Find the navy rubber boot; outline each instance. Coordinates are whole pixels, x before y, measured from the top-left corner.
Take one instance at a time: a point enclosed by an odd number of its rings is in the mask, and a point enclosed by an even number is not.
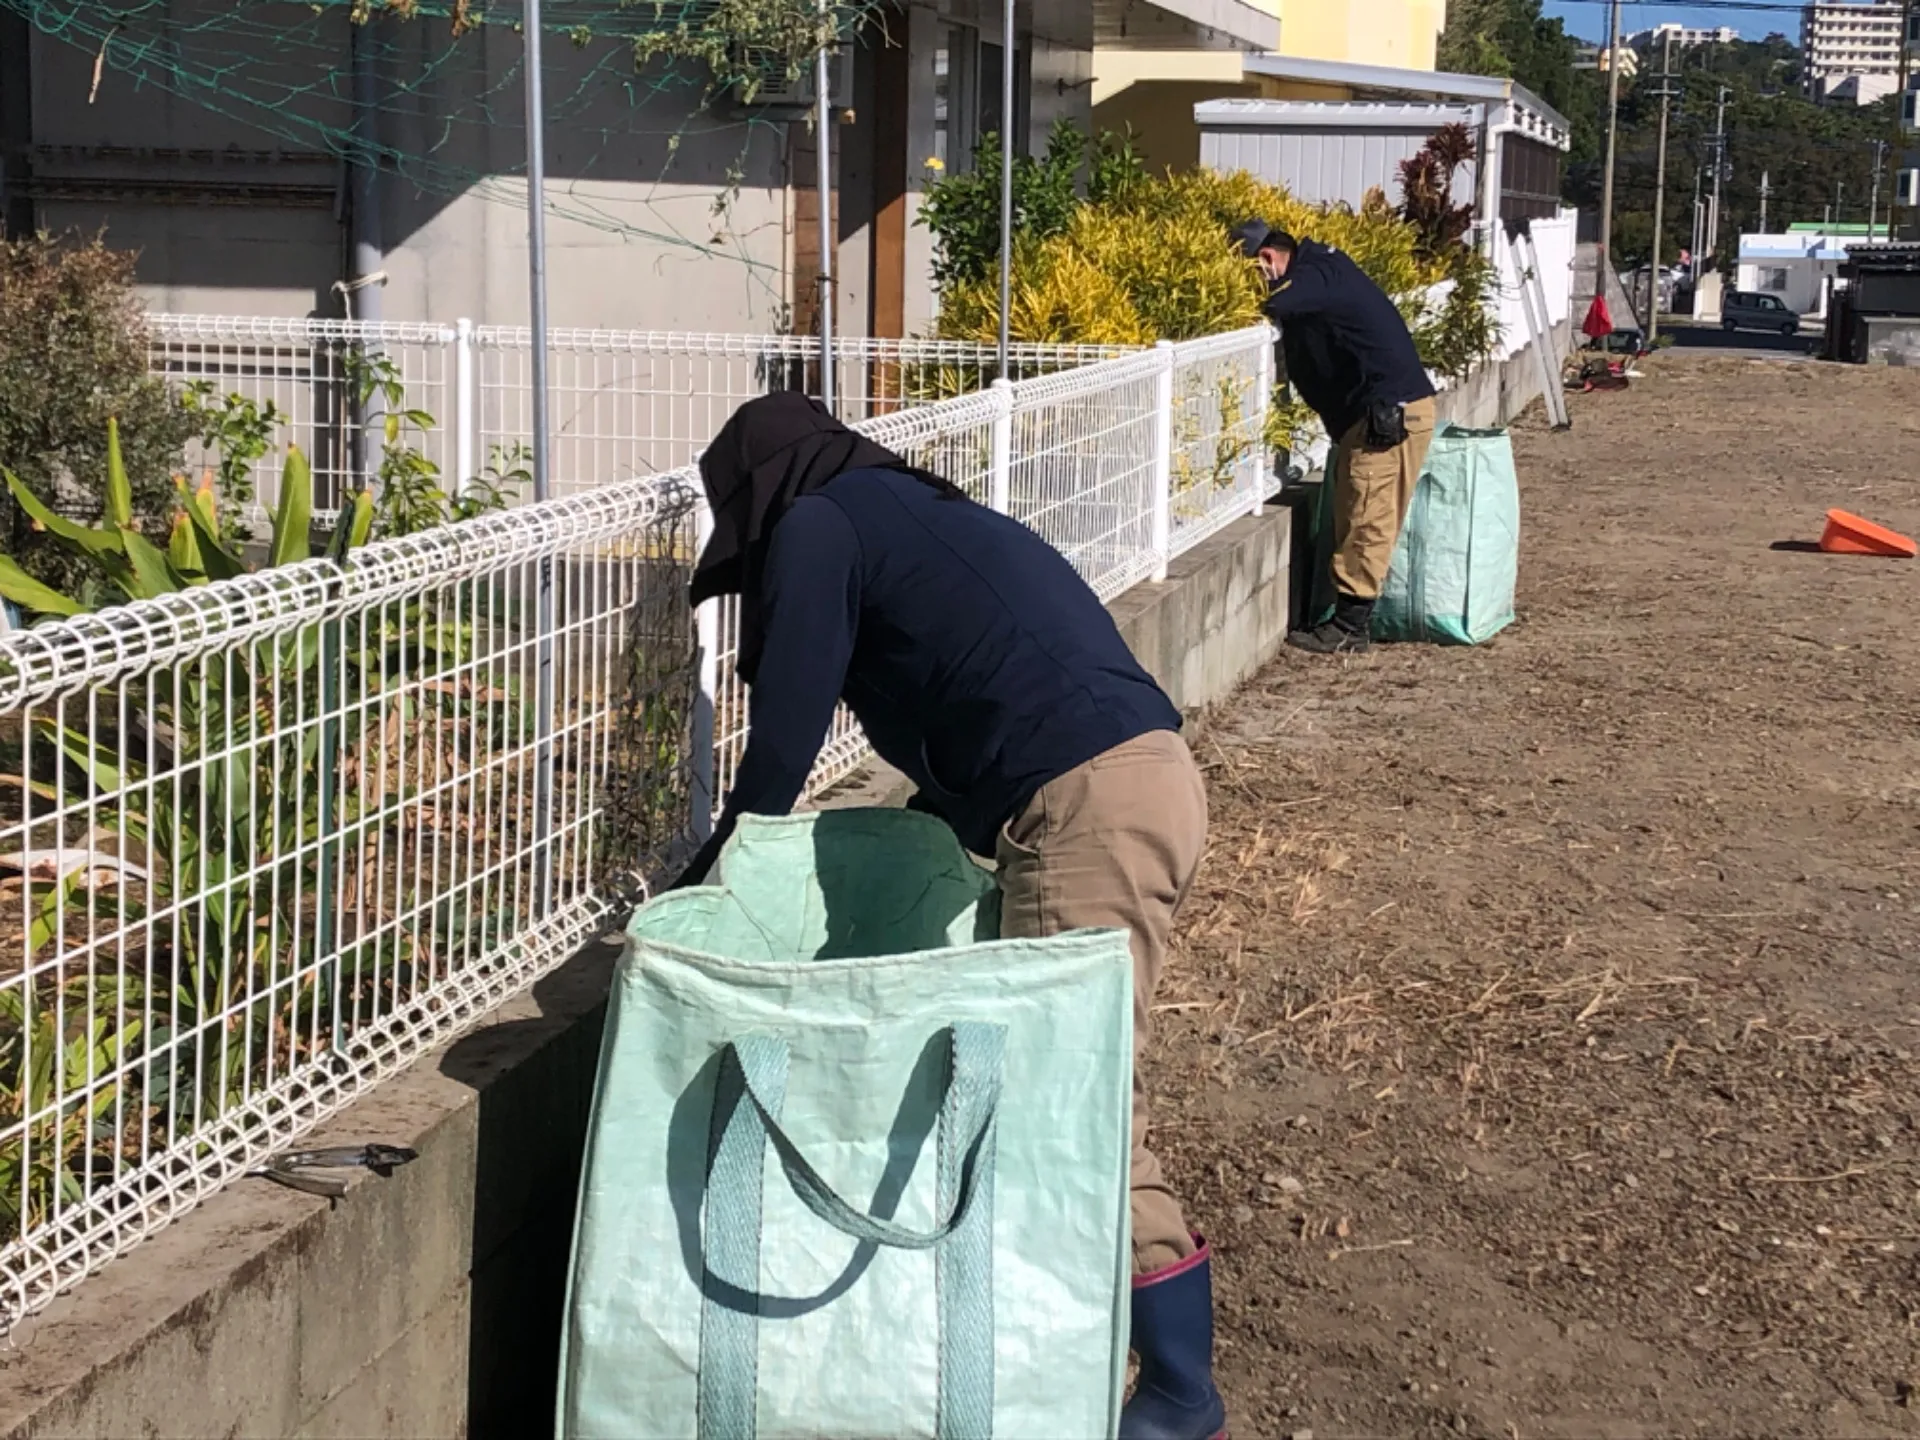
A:
[[[1172,1266],[1134,1279],[1131,1301],[1132,1347],[1141,1362],[1136,1390],[1122,1411],[1117,1440],[1226,1440],[1225,1404],[1212,1379],[1213,1321],[1209,1246],[1201,1239],[1196,1254]]]

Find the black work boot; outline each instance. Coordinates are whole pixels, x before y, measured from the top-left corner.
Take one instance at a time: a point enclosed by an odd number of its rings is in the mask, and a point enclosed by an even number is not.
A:
[[[1124,1407],[1118,1430],[1119,1440],[1226,1440],[1225,1406],[1212,1378],[1213,1322],[1209,1248],[1202,1239],[1195,1254],[1163,1270],[1134,1277],[1131,1312],[1131,1346],[1141,1362],[1135,1392]]]
[[[1366,653],[1370,648],[1370,623],[1374,602],[1341,594],[1336,597],[1335,610],[1331,618],[1312,628],[1290,632],[1286,640],[1290,646],[1311,653],[1349,655]]]

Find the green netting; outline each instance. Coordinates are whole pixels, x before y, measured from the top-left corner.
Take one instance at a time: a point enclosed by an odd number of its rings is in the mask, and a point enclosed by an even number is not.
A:
[[[365,0],[263,3],[259,0],[137,0],[122,6],[75,0],[0,0],[42,33],[80,49],[96,67],[96,83],[152,87],[191,102],[286,147],[376,166],[432,194],[472,194],[520,207],[525,190],[501,177],[515,173],[524,152],[523,78],[519,44],[482,43],[488,35],[519,35],[522,10],[457,0],[372,6]],[[856,34],[872,0],[836,0],[822,11],[812,0],[549,0],[544,10],[547,143],[571,150],[570,178],[590,178],[642,142],[661,158],[656,174],[618,178],[671,181],[682,138],[736,135],[741,158],[714,189],[716,209],[723,209],[756,130],[781,122],[746,106],[715,103],[802,69],[825,38]],[[742,259],[722,227],[688,223],[686,208],[639,207],[656,223],[636,223],[560,186],[549,191],[548,212],[607,232]],[[355,51],[371,62],[376,120],[369,133],[355,121]]]

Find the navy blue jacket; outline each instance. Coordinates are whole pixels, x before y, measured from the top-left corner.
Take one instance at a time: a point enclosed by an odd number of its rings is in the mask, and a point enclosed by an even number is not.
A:
[[[1319,415],[1336,444],[1375,401],[1403,404],[1435,394],[1405,323],[1389,297],[1345,253],[1316,242],[1301,241],[1283,278],[1272,287],[1264,311],[1279,326],[1287,379],[1301,399]]]
[[[764,650],[750,697],[749,742],[708,859],[739,813],[784,814],[797,802],[840,699],[852,709],[877,754],[906,774],[920,790],[915,805],[946,819],[969,850],[990,857],[1000,829],[1048,782],[1142,733],[1181,728],[1179,712],[1132,656],[1106,609],[1064,558],[1026,526],[970,501],[948,498],[911,476],[880,468],[850,471],[794,503],[774,530],[763,579]]]

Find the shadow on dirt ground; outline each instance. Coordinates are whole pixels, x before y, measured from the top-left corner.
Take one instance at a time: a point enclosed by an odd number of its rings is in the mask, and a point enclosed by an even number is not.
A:
[[[1775,541],[1815,539],[1829,505],[1920,532],[1920,375],[1668,353],[1631,390],[1578,399],[1571,434],[1516,430],[1526,520],[1518,624],[1484,650],[1395,647],[1344,664],[1286,655],[1212,721],[1199,745],[1216,809],[1211,851],[1191,902],[1151,1061],[1157,1145],[1218,1248],[1221,1366],[1239,1436],[1920,1435],[1920,798],[1920,564],[1770,550]]]

